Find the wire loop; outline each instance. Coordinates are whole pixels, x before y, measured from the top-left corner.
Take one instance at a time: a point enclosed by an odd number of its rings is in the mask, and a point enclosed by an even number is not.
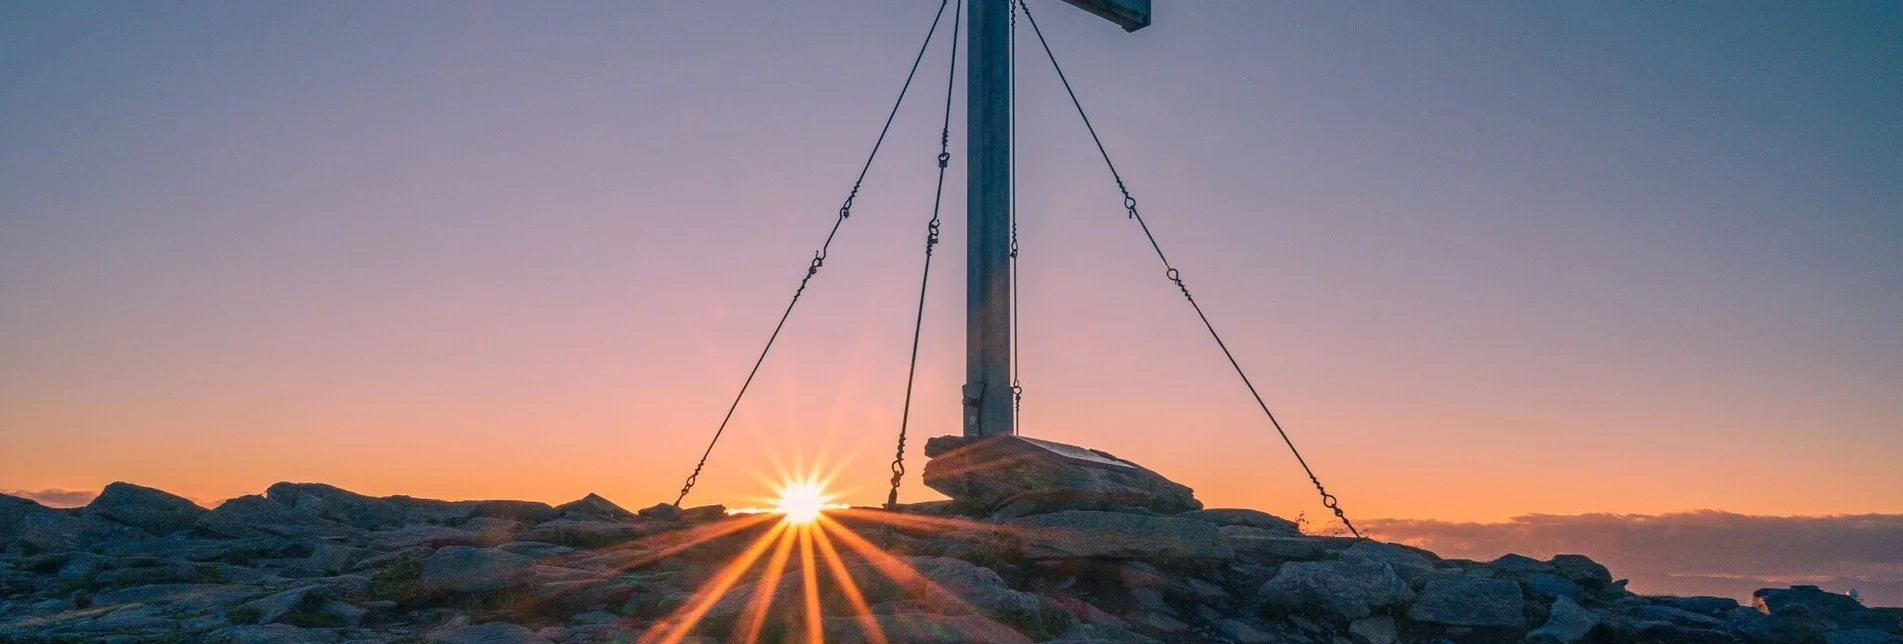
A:
[[[1279,435],[1285,443],[1315,487],[1325,506],[1329,508],[1350,532],[1358,538],[1362,536],[1339,507],[1336,498],[1327,492],[1246,374],[1215,328],[1180,278],[1180,273],[1171,264],[1137,209],[1136,199],[1132,196],[1063,71],[1035,19],[1024,0],[1016,0],[1018,6],[1031,26],[1073,105],[1084,124],[1123,197],[1128,218],[1137,222],[1156,255],[1166,269],[1166,276],[1177,286]]]
[[[941,138],[941,150],[937,157],[938,174],[931,218],[928,222],[924,258],[904,400],[895,456],[891,466],[892,475],[886,507],[890,509],[898,506],[898,494],[905,472],[904,460],[910,409],[915,380],[927,290],[935,246],[940,240],[940,211],[943,203],[944,183],[949,158],[949,125],[957,65],[958,39],[961,24],[962,0],[955,7],[950,61],[948,68]]]
[[[907,94],[925,53],[942,19],[949,0],[942,0],[938,10],[895,101],[869,154],[842,205],[828,235],[808,267],[792,297],[705,450],[680,490],[674,505],[679,508],[687,495],[692,491],[711,454],[733,417],[735,412],[810,281],[823,265],[830,247],[845,220],[849,218],[854,201]]]

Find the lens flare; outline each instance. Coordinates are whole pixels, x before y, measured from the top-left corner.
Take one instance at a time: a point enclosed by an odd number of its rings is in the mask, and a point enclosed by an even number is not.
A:
[[[649,562],[733,535],[752,540],[680,603],[634,640],[639,644],[680,644],[701,633],[739,644],[801,640],[816,643],[829,635],[829,618],[840,618],[844,627],[856,626],[865,644],[887,644],[894,641],[884,633],[885,625],[862,590],[861,583],[874,583],[883,589],[896,589],[913,602],[947,603],[951,613],[982,615],[968,600],[920,573],[909,560],[894,555],[860,534],[882,532],[882,525],[919,529],[998,530],[1002,526],[965,520],[856,508],[834,501],[852,491],[828,492],[829,475],[780,473],[779,484],[761,480],[775,494],[759,500],[769,507],[730,509],[732,517],[669,535],[638,548],[639,560]]]
[[[816,482],[793,482],[781,489],[775,510],[783,514],[786,522],[794,524],[810,524],[819,518],[823,509],[829,506],[826,493]]]

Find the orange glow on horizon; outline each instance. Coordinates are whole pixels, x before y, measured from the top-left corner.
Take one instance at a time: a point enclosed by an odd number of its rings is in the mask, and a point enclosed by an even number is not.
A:
[[[0,493],[72,501],[123,480],[213,505],[285,481],[323,483],[370,496],[570,502],[594,492],[630,510],[672,501],[719,427],[723,433],[687,503],[774,508],[755,478],[817,446],[838,503],[880,504],[903,422],[906,502],[941,499],[918,482],[927,439],[963,433],[970,303],[965,147],[943,180],[944,238],[921,300],[921,234],[940,181],[934,89],[919,85],[883,140],[875,111],[890,103],[928,3],[856,2],[849,31],[833,13],[793,2],[680,3],[660,21],[616,2],[422,17],[396,3],[268,3],[273,19],[226,25],[227,4],[196,3],[123,39],[124,16],[71,3],[7,3],[35,33],[6,43],[33,72],[7,75],[9,126],[0,129],[0,351]],[[1762,516],[1903,513],[1903,267],[1894,83],[1895,3],[1859,3],[1892,19],[1810,15],[1801,3],[1758,3],[1739,19],[1685,31],[1671,20],[1578,20],[1563,3],[1531,3],[1523,20],[1396,20],[1384,6],[1292,17],[1281,2],[1190,2],[1142,39],[1078,38],[1073,57],[1105,144],[1150,220],[1139,228],[1068,110],[1029,110],[1017,194],[1022,255],[1011,280],[1013,375],[1021,375],[1024,434],[1115,453],[1189,487],[1208,508],[1251,508],[1325,527],[1331,514],[1154,255],[1164,248],[1232,356],[1350,518],[1499,522],[1523,515],[1646,514],[1715,510]],[[1575,50],[1541,46],[1557,36],[1626,69],[1580,76]],[[1307,38],[1262,38],[1258,26],[1300,18]],[[1421,82],[1374,82],[1398,60]],[[1057,88],[1037,73],[1023,77],[1025,96]],[[1755,55],[1775,57],[1780,74],[1758,74]],[[209,62],[202,42],[233,47]],[[1661,54],[1701,64],[1651,66]],[[486,30],[521,23],[504,41]]]

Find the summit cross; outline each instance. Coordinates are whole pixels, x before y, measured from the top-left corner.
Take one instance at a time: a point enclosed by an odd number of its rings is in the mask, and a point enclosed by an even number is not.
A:
[[[1010,16],[1014,0],[967,0],[968,101],[967,110],[967,378],[963,390],[963,435],[971,436],[1016,435],[1011,366],[1012,337],[1010,261],[1011,247],[1011,81]],[[1151,24],[1150,0],[1063,0],[1132,32]]]

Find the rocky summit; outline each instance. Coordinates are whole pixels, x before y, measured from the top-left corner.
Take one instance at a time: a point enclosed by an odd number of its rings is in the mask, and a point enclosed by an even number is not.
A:
[[[683,509],[664,504],[633,512],[595,494],[561,506],[519,501],[458,501],[366,496],[325,485],[282,483],[208,510],[164,491],[116,482],[85,508],[59,509],[0,495],[0,643],[75,642],[335,643],[340,642],[528,643],[661,641],[677,630],[683,642],[806,641],[809,631],[836,642],[1280,642],[1314,644],[1486,643],[1903,644],[1903,609],[1876,608],[1809,586],[1762,590],[1746,604],[1726,597],[1640,597],[1586,555],[1561,555],[1546,560],[1510,555],[1488,562],[1443,559],[1427,551],[1370,540],[1304,535],[1288,521],[1250,509],[1202,509],[1188,491],[1138,468],[1003,440],[992,444],[941,443],[928,480],[956,492],[954,501],[831,512],[813,540],[825,560],[804,576],[801,551],[749,546],[780,533],[774,517],[726,515],[718,505]],[[1004,462],[1012,473],[1087,493],[1055,494],[959,468],[962,448],[965,466]],[[722,574],[735,561],[752,562],[744,575]],[[773,609],[757,616],[753,608],[769,598]],[[818,601],[804,600],[809,577]]]

